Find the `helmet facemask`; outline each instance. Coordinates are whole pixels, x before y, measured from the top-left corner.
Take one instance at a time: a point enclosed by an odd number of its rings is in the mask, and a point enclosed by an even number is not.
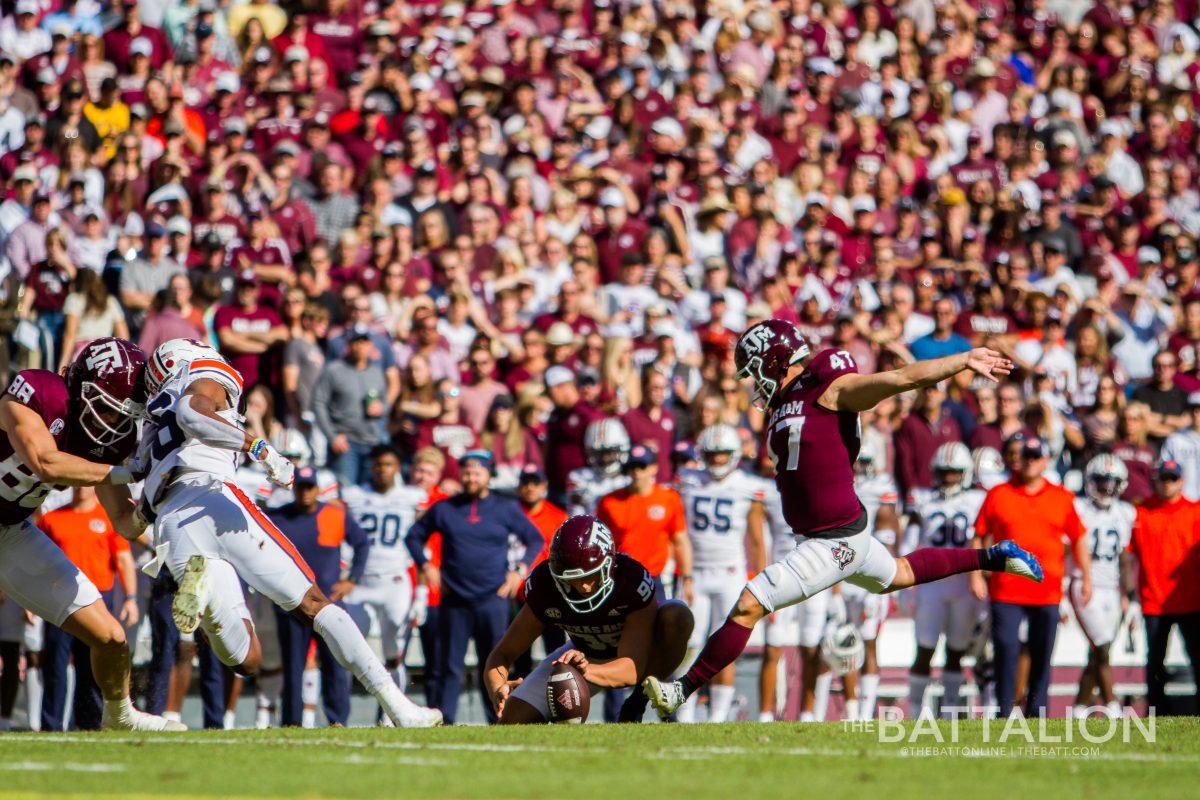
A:
[[[758,356],[751,356],[743,368],[737,372],[737,377],[744,379],[748,378],[752,380],[753,388],[751,395],[751,403],[760,410],[767,410],[778,388],[778,381],[766,377],[762,372],[762,359]]]
[[[1088,476],[1085,485],[1086,493],[1098,507],[1108,507],[1117,499],[1124,489],[1122,482],[1118,477],[1106,474]]]
[[[615,587],[615,582],[612,576],[613,556],[606,556],[602,563],[592,570],[568,569],[561,572],[556,571],[552,563],[550,570],[559,592],[569,607],[580,613],[586,613],[599,609],[612,593]],[[599,574],[600,584],[594,592],[587,596],[578,596],[571,582],[590,577]]]
[[[114,446],[135,430],[136,418],[145,411],[142,406],[130,399],[118,400],[95,383],[88,380],[82,384],[80,401],[83,407],[79,417],[80,426],[86,435],[95,443],[103,447]]]
[[[701,454],[707,469],[712,476],[718,479],[722,479],[731,473],[737,468],[739,459],[737,457],[737,451],[719,450],[703,451]],[[723,454],[728,455],[728,459],[724,463],[716,464],[711,460],[711,456]]]

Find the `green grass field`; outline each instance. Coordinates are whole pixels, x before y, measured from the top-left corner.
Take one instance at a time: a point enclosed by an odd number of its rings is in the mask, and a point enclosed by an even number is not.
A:
[[[1154,742],[1113,740],[1104,744],[1043,742],[1035,753],[1021,736],[997,742],[1003,724],[992,722],[988,744],[980,722],[961,723],[958,744],[938,744],[930,733],[913,743],[880,743],[876,732],[846,731],[841,724],[570,726],[511,729],[464,727],[424,731],[361,729],[290,731],[195,732],[179,736],[115,734],[11,734],[0,737],[0,798],[411,798],[607,798],[611,800],[723,798],[727,800],[860,798],[981,800],[1113,798],[1194,798],[1200,795],[1200,719],[1159,719]],[[923,747],[1008,748],[1003,752],[910,752]],[[1062,737],[1064,721],[1047,722],[1047,734]],[[939,728],[948,741],[949,726]],[[1083,747],[1090,752],[1060,749]]]

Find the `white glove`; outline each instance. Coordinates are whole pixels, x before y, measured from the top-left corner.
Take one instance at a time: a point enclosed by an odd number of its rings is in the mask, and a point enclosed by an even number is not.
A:
[[[420,627],[425,624],[427,619],[428,603],[428,587],[424,585],[418,585],[415,590],[413,602],[408,615],[409,620],[416,627]]]
[[[267,442],[262,439],[255,439],[248,453],[251,459],[264,467],[270,481],[284,488],[291,488],[294,480],[295,465],[281,454]]]

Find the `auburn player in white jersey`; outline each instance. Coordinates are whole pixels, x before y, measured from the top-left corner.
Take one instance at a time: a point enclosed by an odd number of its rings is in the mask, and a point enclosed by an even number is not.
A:
[[[963,679],[960,662],[971,641],[982,606],[970,590],[969,573],[962,573],[938,582],[920,585],[916,590],[916,616],[917,654],[910,673],[910,716],[917,716],[924,704],[926,691],[931,681],[931,661],[941,637],[945,635],[945,658],[941,681],[943,689],[942,708],[959,707]],[[918,528],[920,547],[967,548],[974,537],[974,525],[986,493],[972,487],[972,458],[969,449],[961,442],[950,442],[939,447],[932,460],[935,487],[933,493],[917,507],[910,525]]]
[[[1121,590],[1131,586],[1131,556],[1127,553],[1137,512],[1132,505],[1119,499],[1128,484],[1128,470],[1120,459],[1110,454],[1100,454],[1086,464],[1084,483],[1085,497],[1075,499],[1076,510],[1086,529],[1092,558],[1090,570],[1092,590],[1088,603],[1081,602],[1081,569],[1074,564],[1071,571],[1070,598],[1076,617],[1090,644],[1089,658],[1080,680],[1074,713],[1081,714],[1093,703],[1093,695],[1098,691],[1100,703],[1108,707],[1110,714],[1120,715],[1120,705],[1114,698],[1109,652],[1128,606],[1127,594]]]
[[[762,479],[738,469],[742,448],[741,439],[733,425],[717,424],[702,430],[697,443],[705,467],[701,470],[685,470],[679,475],[678,488],[684,503],[688,534],[693,554],[693,615],[696,622],[689,647],[697,651],[709,635],[720,627],[735,604],[750,568],[753,574],[766,564],[766,547],[764,537],[764,505],[766,486]],[[734,666],[730,665],[714,678],[710,686],[710,722],[726,722],[734,697]],[[680,709],[680,721],[688,721],[690,703]]]
[[[331,603],[314,583],[314,576],[293,545],[232,481],[242,452],[263,465],[272,481],[280,485],[290,485],[295,467],[266,441],[252,437],[240,427],[237,406],[242,390],[241,376],[212,348],[196,340],[176,339],[159,346],[145,368],[150,401],[134,468],[145,476],[142,501],[149,519],[154,518],[156,566],[165,564],[179,584],[172,612],[181,634],[202,627],[220,660],[243,674],[253,674],[261,662],[261,648],[250,619],[238,577],[287,611],[311,623],[336,657],[379,701],[395,724],[408,727],[439,725],[441,713],[416,706],[403,695],[345,610]]]
[[[873,718],[880,678],[876,643],[880,629],[887,616],[890,600],[887,596],[873,593],[848,582],[839,587],[847,609],[847,620],[858,628],[865,647],[865,659],[861,671],[847,673],[843,678],[846,695],[846,717],[852,720]],[[898,488],[893,478],[882,469],[884,457],[881,447],[870,446],[874,441],[864,436],[863,447],[855,464],[855,489],[867,514],[867,529],[894,557],[898,546],[900,524],[897,511]]]
[[[623,488],[630,483],[631,477],[623,468],[628,458],[631,444],[627,431],[619,419],[608,418],[592,422],[585,431],[584,446],[588,466],[575,469],[570,472],[567,479],[568,504],[567,511],[570,516],[595,515],[599,500],[606,495]]]
[[[385,664],[399,687],[406,685],[403,660],[407,640],[414,621],[424,617],[429,590],[422,584],[414,591],[410,575],[411,559],[403,539],[420,513],[428,495],[426,490],[400,482],[400,461],[398,453],[387,444],[380,444],[369,453],[370,484],[343,489],[342,499],[371,542],[366,567],[361,579],[343,603],[365,636],[368,632],[372,614],[378,622]]]

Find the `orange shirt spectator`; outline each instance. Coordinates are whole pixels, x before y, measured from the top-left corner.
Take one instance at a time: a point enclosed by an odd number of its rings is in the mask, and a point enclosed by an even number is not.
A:
[[[975,524],[976,534],[980,537],[991,537],[991,543],[1011,539],[1038,559],[1044,571],[1044,581],[1037,583],[1016,575],[998,572],[989,573],[989,592],[992,600],[1023,605],[1047,605],[1060,603],[1065,569],[1064,540],[1074,543],[1087,532],[1075,510],[1073,494],[1064,488],[1044,480],[1038,486],[1028,487],[1009,482],[998,485],[989,492],[981,508]]]
[[[1200,611],[1200,503],[1189,501],[1181,495],[1169,500],[1157,494],[1138,509],[1130,547],[1139,564],[1139,596],[1143,615],[1185,614]]]
[[[686,582],[691,580],[691,549],[687,535],[685,514],[681,497],[675,490],[657,483],[657,454],[645,446],[637,445],[631,449],[626,468],[634,475],[631,484],[602,498],[598,503],[597,517],[609,527],[613,534],[618,551],[629,555],[639,562],[654,576],[660,576],[666,567],[672,544],[675,548],[676,567]]]
[[[543,471],[536,464],[528,464],[522,469],[517,489],[517,497],[525,513],[538,529],[542,535],[545,545],[531,566],[531,570],[547,558],[549,545],[556,531],[568,517],[567,513],[546,499],[548,488],[548,481]]]

